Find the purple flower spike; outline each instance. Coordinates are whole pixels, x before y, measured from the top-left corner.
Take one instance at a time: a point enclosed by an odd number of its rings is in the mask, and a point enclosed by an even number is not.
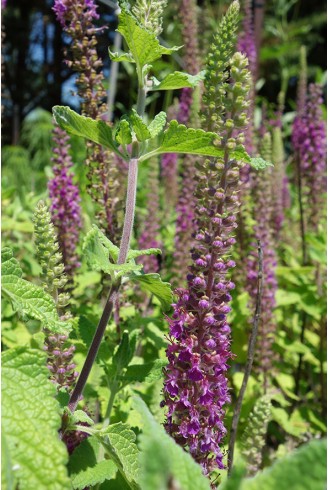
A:
[[[321,85],[316,84],[310,84],[304,109],[299,111],[293,125],[292,140],[296,158],[299,162],[299,168],[301,180],[303,198],[306,198],[310,205],[305,206],[305,212],[307,220],[307,227],[313,231],[317,230],[323,211],[323,197],[326,192],[326,128],[322,113],[321,106],[323,101]]]
[[[53,133],[54,148],[52,157],[54,177],[50,180],[48,185],[50,198],[52,202],[50,209],[53,223],[57,231],[58,240],[64,263],[66,272],[71,278],[75,268],[80,267],[76,253],[76,248],[79,238],[79,232],[82,227],[79,190],[73,183],[72,164],[72,160],[69,154],[70,146],[68,142],[69,138],[66,133],[60,127],[55,126]]]

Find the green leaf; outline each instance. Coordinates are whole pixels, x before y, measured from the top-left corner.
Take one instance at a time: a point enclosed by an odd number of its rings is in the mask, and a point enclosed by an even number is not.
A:
[[[130,383],[141,382],[150,383],[154,381],[162,378],[163,374],[163,369],[167,364],[167,360],[158,359],[149,363],[137,365],[130,365],[127,369],[125,373],[118,378],[125,385]]]
[[[109,55],[111,60],[115,62],[121,62],[125,61],[128,62],[135,63],[135,62],[131,53],[127,53],[123,52],[122,53],[114,52],[110,51],[110,49],[108,49]]]
[[[270,162],[267,161],[260,157],[254,157],[256,158],[251,158],[249,162],[250,166],[256,170],[262,170],[267,168],[268,167],[273,167],[274,165]]]
[[[121,341],[116,352],[113,357],[113,365],[116,369],[116,373],[120,373],[125,367],[127,367],[133,356],[135,348],[136,340],[135,336],[132,337],[132,342],[131,344],[128,331],[124,331],[122,337]]]
[[[150,90],[172,90],[179,89],[187,87],[193,88],[197,86],[205,77],[205,69],[199,73],[195,75],[191,75],[186,73],[177,71],[173,73],[167,75],[162,81],[158,81],[155,77],[152,78],[153,84]]]
[[[136,258],[140,256],[147,255],[155,255],[162,254],[162,253],[161,249],[153,248],[148,248],[150,249],[136,250],[130,250],[128,253],[128,260],[131,260]]]
[[[13,257],[13,253],[11,249],[8,247],[2,248],[1,257],[2,268],[1,271],[2,275],[11,275],[19,277],[22,277],[22,271],[18,261]]]
[[[148,125],[148,129],[150,133],[152,138],[154,138],[159,135],[162,131],[165,125],[166,121],[166,117],[167,117],[165,112],[160,112],[160,113],[156,115],[152,122]]]
[[[71,329],[71,324],[68,322],[60,321],[58,315],[55,302],[52,297],[41,288],[21,278],[21,270],[17,261],[12,256],[12,251],[7,248],[2,251],[2,294],[9,299],[14,310],[19,312],[21,315],[41,321],[43,328],[48,328],[54,333],[58,333],[67,334]]]
[[[129,145],[132,141],[132,137],[130,127],[130,125],[128,121],[124,119],[122,119],[119,124],[118,129],[116,133],[115,138],[118,143],[122,145]]]
[[[75,449],[69,460],[68,468],[72,483],[74,489],[81,490],[85,488],[94,486],[115,477],[117,470],[115,463],[111,460],[105,459],[98,461],[98,457],[100,445],[99,440],[95,437],[88,437]]]
[[[70,489],[71,485],[66,473],[67,452],[65,446],[58,437],[58,431],[61,425],[58,403],[54,397],[56,391],[54,386],[48,379],[49,372],[45,365],[46,361],[46,355],[39,351],[22,347],[5,351],[2,355],[2,408],[3,430],[8,449],[7,460],[11,462],[12,468],[20,490],[59,490]]]
[[[132,15],[124,9],[122,9],[119,15],[119,25],[117,30],[124,37],[132,56],[133,60],[136,62],[139,79],[142,74],[142,68],[147,64],[151,63],[165,54],[169,55],[174,51],[180,49],[179,47],[167,48],[161,46],[155,35],[151,32],[140,26]]]
[[[111,425],[105,429],[99,432],[100,440],[108,454],[118,468],[122,475],[133,489],[138,489],[138,473],[139,469],[138,460],[138,456],[139,452],[135,443],[136,436],[127,424],[119,423]]]
[[[272,407],[271,410],[272,415],[272,419],[276,421],[282,428],[285,432],[297,438],[298,438],[308,430],[308,424],[302,420],[298,417],[293,414],[289,417],[289,416],[284,408]]]
[[[138,273],[133,273],[129,275],[130,279],[135,282],[139,282],[142,289],[148,291],[159,299],[164,310],[169,309],[173,301],[172,289],[170,283],[163,282],[159,274],[155,273],[145,274]]]
[[[242,482],[242,480],[246,473],[246,465],[244,460],[240,458],[235,462],[237,463],[233,465],[232,471],[230,476],[226,478],[223,482],[219,487],[219,490],[240,490],[240,486]]]
[[[102,120],[94,120],[88,117],[79,115],[68,107],[62,106],[55,106],[52,111],[56,123],[69,134],[79,136],[111,149],[123,158],[125,156],[119,151],[117,146],[113,139],[112,128]]]
[[[86,423],[90,426],[94,425],[94,421],[89,417],[85,411],[81,410],[76,410],[73,414],[71,413],[67,414],[71,417],[71,423],[74,424],[82,423]],[[67,410],[69,412],[70,412],[68,408]]]
[[[222,158],[224,157],[224,150],[215,146],[214,142],[218,136],[214,133],[205,131],[201,129],[196,129],[188,128],[174,120],[169,123],[168,129],[163,133],[163,137],[159,147],[144,155],[139,158],[140,162],[144,161],[155,155],[166,153],[180,153],[201,155]],[[250,158],[242,146],[237,148],[237,149],[229,153],[229,158],[249,162]]]
[[[141,450],[139,462],[140,464],[140,482],[142,490],[149,490],[167,488],[170,480],[172,485],[172,477],[177,484],[175,486],[183,490],[197,489],[198,490],[210,490],[210,482],[202,473],[201,467],[194,461],[190,455],[186,452],[167,434],[162,426],[156,422],[153,416],[144,402],[140,397],[134,396],[134,404],[135,408],[142,418],[144,424],[142,433],[140,436],[140,444]]]
[[[151,134],[143,120],[137,113],[133,108],[131,115],[130,113],[129,119],[131,123],[133,129],[139,142],[142,142],[150,138],[151,138]]]
[[[15,480],[15,476],[12,462],[8,446],[6,437],[3,429],[2,428],[1,437],[1,487],[6,490],[14,490],[17,486]]]
[[[326,486],[326,474],[327,444],[326,440],[312,440],[307,444],[298,449],[287,456],[276,461],[272,466],[257,474],[254,478],[244,480],[240,490],[275,490],[279,488],[279,490],[323,490]]]
[[[132,271],[140,270],[143,267],[132,262],[130,262],[123,264],[111,263],[109,257],[111,254],[112,259],[116,260],[116,256],[118,256],[119,249],[108,240],[98,228],[95,224],[85,237],[82,249],[86,257],[89,267],[96,271],[102,271],[108,274],[111,274],[117,271],[116,277],[126,274]]]

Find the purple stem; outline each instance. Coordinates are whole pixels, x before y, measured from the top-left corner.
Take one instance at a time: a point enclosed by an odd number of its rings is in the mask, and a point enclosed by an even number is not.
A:
[[[118,292],[121,285],[121,278],[112,284],[104,309],[91,344],[85,361],[76,385],[71,395],[69,402],[68,407],[73,414],[81,396],[99,349],[106,327],[111,315],[118,296]],[[118,260],[118,264],[126,263],[133,226],[135,210],[138,167],[138,158],[132,158],[129,165],[128,182],[126,201],[126,211],[124,221],[123,231]]]

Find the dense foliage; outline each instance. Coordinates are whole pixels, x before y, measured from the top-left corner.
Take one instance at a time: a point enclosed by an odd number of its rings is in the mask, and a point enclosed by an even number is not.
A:
[[[121,1],[114,13],[90,0],[57,0],[33,7],[49,14],[46,25],[56,25],[52,37],[44,31],[43,55],[48,62],[47,39],[57,40],[52,76],[30,78],[40,60],[30,59],[24,47],[26,80],[14,80],[15,55],[12,25],[21,20],[22,8],[2,2],[5,76],[2,200],[2,486],[7,490],[58,489],[133,490],[176,489],[324,489],[326,478],[326,240],[324,207],[326,200],[326,136],[324,90],[326,78],[313,53],[322,47],[320,31],[324,15],[306,16],[299,1],[258,4],[248,0],[199,5],[193,0],[179,0],[177,10],[164,0]],[[61,84],[73,74],[74,94],[62,99]],[[109,57],[101,58],[107,48],[106,32],[110,38]],[[116,33],[112,30],[113,16],[118,25]],[[26,31],[33,32],[30,15]],[[61,72],[60,55],[66,63]],[[43,95],[52,92],[47,104]]]

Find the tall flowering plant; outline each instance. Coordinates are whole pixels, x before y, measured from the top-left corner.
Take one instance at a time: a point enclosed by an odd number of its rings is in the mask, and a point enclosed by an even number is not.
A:
[[[308,202],[311,202],[311,206],[307,206],[306,213],[307,229],[317,230],[322,214],[323,197],[326,191],[326,127],[322,115],[321,105],[323,101],[321,85],[315,84],[310,84],[304,107],[299,107],[299,111],[295,119],[293,127],[292,140],[296,158],[299,162],[299,167],[302,189],[302,199],[306,198]]]
[[[73,164],[71,157],[69,153],[70,148],[68,135],[59,127],[55,126],[53,132],[53,139],[54,145],[52,158],[54,177],[50,180],[48,185],[51,202],[50,212],[51,210],[52,221],[56,228],[59,245],[63,258],[67,275],[72,278],[74,271],[79,265],[76,249],[79,239],[79,233],[82,227],[81,210],[79,204],[81,200],[78,187],[73,182],[73,177],[71,169]]]
[[[264,391],[267,390],[273,371],[273,363],[275,356],[273,350],[274,337],[276,326],[274,315],[274,311],[276,303],[275,297],[277,289],[276,268],[277,264],[277,260],[275,236],[275,231],[273,219],[275,215],[275,190],[272,186],[272,179],[273,169],[269,169],[264,176],[257,175],[253,176],[254,184],[252,191],[253,208],[253,212],[255,220],[253,249],[248,257],[247,266],[247,273],[246,290],[249,292],[251,312],[255,310],[257,294],[258,269],[258,257],[256,251],[256,242],[260,242],[263,252],[263,287],[261,301],[261,314],[255,358],[257,373],[262,375],[262,379]],[[261,154],[266,161],[270,162],[272,159],[272,146],[270,133],[266,133],[263,138],[261,145]]]
[[[191,263],[187,277],[188,284],[187,289],[177,289],[178,302],[174,305],[174,313],[169,321],[170,331],[167,353],[169,364],[165,371],[164,395],[167,411],[166,430],[183,446],[188,448],[194,459],[202,465],[204,473],[209,474],[215,467],[224,468],[223,455],[221,447],[226,431],[224,424],[224,406],[230,399],[227,383],[226,373],[231,356],[230,345],[230,328],[226,317],[230,310],[231,290],[235,287],[228,274],[235,265],[229,256],[231,248],[235,241],[233,234],[236,227],[236,212],[238,208],[238,191],[239,171],[242,165],[237,158],[232,158],[230,153],[244,141],[242,130],[247,123],[248,93],[251,85],[247,59],[240,53],[233,54],[234,39],[239,9],[238,3],[233,2],[221,24],[213,42],[207,62],[204,99],[205,109],[202,118],[204,127],[217,130],[217,145],[225,151],[222,159],[199,162],[197,167],[199,183],[196,192],[196,221],[195,246],[191,254]]]
[[[94,27],[94,21],[98,19],[97,6],[93,0],[83,0],[78,2],[74,0],[55,0],[54,11],[64,31],[72,40],[72,44],[66,55],[66,62],[78,75],[76,80],[77,92],[81,100],[81,108],[84,115],[97,119],[105,119],[106,107],[104,100],[107,95],[103,85],[104,79],[102,68],[103,64],[97,53],[97,41],[96,34],[101,29]],[[115,239],[117,231],[117,223],[116,208],[118,203],[117,192],[117,171],[111,154],[108,150],[92,142],[88,142],[86,163],[89,168],[87,189],[97,206],[97,214],[99,222],[108,235]]]

